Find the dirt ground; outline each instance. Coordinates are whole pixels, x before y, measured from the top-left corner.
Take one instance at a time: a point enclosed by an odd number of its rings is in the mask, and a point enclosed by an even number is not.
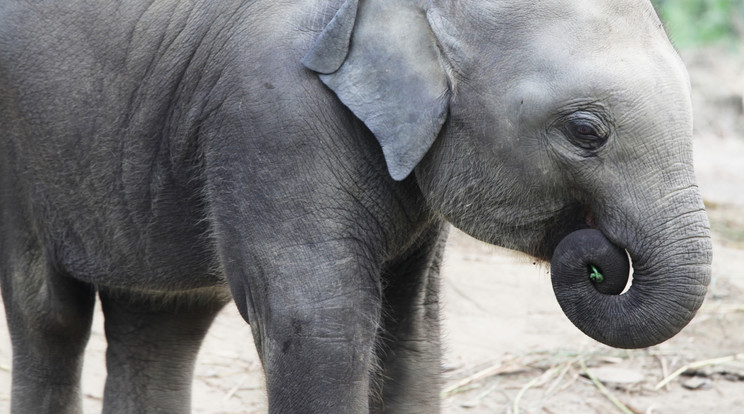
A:
[[[706,303],[691,324],[678,336],[656,347],[632,351],[617,350],[599,344],[579,332],[562,314],[550,287],[549,269],[522,255],[483,244],[454,231],[446,252],[443,274],[446,367],[443,407],[444,413],[536,413],[557,414],[610,413],[744,413],[744,109],[744,57],[716,49],[684,53],[692,78],[696,111],[695,130],[696,169],[714,230],[714,257],[713,278]],[[221,313],[206,339],[197,364],[192,405],[194,413],[263,413],[266,407],[261,370],[248,328],[231,305]],[[98,311],[87,351],[84,372],[85,412],[100,412],[105,373],[102,317]],[[3,316],[0,320],[0,413],[9,411],[11,350]],[[656,387],[664,378],[671,378],[666,386]],[[683,375],[673,376],[676,370],[684,370]]]

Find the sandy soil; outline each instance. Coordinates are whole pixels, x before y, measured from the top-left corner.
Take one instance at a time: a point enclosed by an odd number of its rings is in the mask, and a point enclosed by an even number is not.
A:
[[[621,412],[607,395],[612,396],[634,413],[744,413],[744,214],[744,101],[744,59],[716,49],[685,54],[693,81],[696,116],[696,166],[715,234],[713,279],[707,300],[696,318],[681,334],[659,346],[635,351],[616,350],[597,343],[583,335],[563,316],[553,295],[547,266],[534,264],[528,257],[482,244],[456,231],[447,249],[443,271],[446,368],[443,405],[445,413],[523,413],[572,414]],[[216,321],[202,348],[195,375],[193,412],[198,413],[259,413],[267,411],[262,376],[248,326],[241,320],[233,306],[228,306]],[[100,412],[105,371],[102,317],[97,312],[84,369],[85,412]],[[8,412],[9,403],[11,351],[5,326],[0,327],[0,412]],[[655,385],[681,367],[702,361],[701,367],[688,370],[657,391]],[[604,388],[586,377],[590,372]]]

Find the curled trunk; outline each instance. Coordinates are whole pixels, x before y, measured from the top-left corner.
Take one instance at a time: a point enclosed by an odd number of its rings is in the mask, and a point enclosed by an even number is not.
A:
[[[711,274],[711,245],[705,213],[688,214],[684,231],[678,226],[670,226],[662,232],[646,238],[646,246],[627,246],[634,264],[632,286],[623,294],[630,268],[625,250],[609,241],[601,231],[592,229],[575,231],[564,238],[555,250],[551,263],[552,281],[555,294],[565,314],[577,327],[589,336],[610,346],[621,348],[642,348],[660,343],[677,334],[693,317],[704,299]],[[691,217],[696,224],[690,225]]]

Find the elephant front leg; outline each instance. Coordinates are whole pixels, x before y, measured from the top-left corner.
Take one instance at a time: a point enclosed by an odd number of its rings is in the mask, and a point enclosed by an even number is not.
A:
[[[80,383],[84,349],[88,341],[95,299],[95,288],[52,271],[47,265],[38,263],[22,266],[22,270],[5,268],[0,277],[13,352],[11,414],[38,413],[71,414],[82,412],[82,396]]]
[[[439,225],[434,225],[420,240],[419,244],[401,259],[394,262],[383,273],[385,280],[383,320],[378,351],[381,367],[378,381],[382,391],[371,396],[372,413],[436,413],[440,411],[441,365],[442,350],[440,344],[439,297],[439,267],[447,231],[442,232]]]
[[[324,264],[304,263],[305,268],[299,269],[284,262],[274,267],[270,273],[251,276],[251,283],[231,281],[235,301],[241,313],[251,326],[265,372],[269,413],[367,414],[370,388],[369,374],[374,362],[374,348],[380,312],[379,290],[372,275],[344,265],[334,269],[332,264],[350,262],[333,260]],[[298,252],[290,257],[310,257]]]

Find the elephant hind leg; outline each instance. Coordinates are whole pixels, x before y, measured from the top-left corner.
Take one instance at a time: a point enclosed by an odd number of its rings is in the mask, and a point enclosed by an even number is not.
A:
[[[191,389],[195,361],[202,341],[217,314],[227,301],[225,297],[208,291],[202,295],[190,293],[183,298],[163,298],[159,296],[149,297],[138,293],[102,291],[100,295],[105,319],[105,331],[108,344],[106,360],[108,374],[104,392],[103,413],[125,413],[152,412],[189,413],[191,404]]]

